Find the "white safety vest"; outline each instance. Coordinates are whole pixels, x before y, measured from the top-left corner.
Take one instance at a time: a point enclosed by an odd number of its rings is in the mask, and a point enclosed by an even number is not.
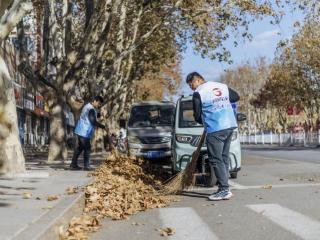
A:
[[[227,85],[221,83],[215,82],[206,82],[200,85],[195,91],[199,93],[201,98],[202,106],[202,117],[205,129],[206,129],[207,133],[211,133],[220,131],[228,129],[232,129],[237,128],[237,123],[232,106],[230,102],[229,95],[229,91]]]

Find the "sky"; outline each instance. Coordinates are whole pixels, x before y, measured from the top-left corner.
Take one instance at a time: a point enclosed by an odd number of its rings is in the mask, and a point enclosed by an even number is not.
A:
[[[240,40],[237,47],[233,47],[234,38],[230,38],[226,43],[227,48],[231,51],[232,64],[222,63],[208,59],[204,59],[193,51],[191,45],[188,46],[187,50],[183,55],[182,67],[183,83],[179,92],[186,95],[193,93],[186,84],[185,79],[188,73],[195,71],[199,72],[206,80],[212,81],[217,79],[226,69],[231,68],[248,61],[252,62],[259,57],[265,57],[271,62],[274,56],[278,42],[282,40],[290,38],[297,30],[293,25],[296,21],[302,22],[303,18],[303,14],[299,12],[294,13],[286,9],[286,13],[279,25],[274,25],[270,24],[270,18],[266,18],[260,21],[255,22],[251,24],[249,32],[253,35],[252,42]]]

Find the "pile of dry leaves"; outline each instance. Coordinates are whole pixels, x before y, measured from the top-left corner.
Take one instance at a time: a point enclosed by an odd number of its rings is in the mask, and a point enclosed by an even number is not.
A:
[[[110,155],[98,169],[90,174],[95,179],[85,190],[86,202],[83,216],[79,218],[75,218],[69,225],[68,231],[61,231],[60,235],[60,239],[87,239],[84,233],[96,230],[99,225],[99,219],[105,217],[109,217],[115,220],[126,219],[132,214],[149,209],[165,207],[171,202],[176,200],[172,197],[160,195],[157,190],[161,189],[162,185],[161,181],[164,175],[160,167],[149,166],[142,160],[134,158],[125,157],[121,157],[114,155]],[[161,174],[154,175],[157,172]]]

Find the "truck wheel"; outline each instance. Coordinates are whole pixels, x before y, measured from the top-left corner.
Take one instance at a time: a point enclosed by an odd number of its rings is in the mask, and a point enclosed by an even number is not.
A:
[[[237,177],[237,173],[239,172],[231,172],[230,175],[232,179],[236,179]]]
[[[214,169],[211,164],[206,163],[205,166],[206,173],[209,174],[204,176],[203,177],[205,187],[214,187],[216,184],[217,180],[215,174]]]

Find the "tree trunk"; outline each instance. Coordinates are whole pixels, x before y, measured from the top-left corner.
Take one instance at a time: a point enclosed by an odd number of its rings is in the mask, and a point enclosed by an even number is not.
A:
[[[12,0],[1,0],[0,3],[0,16],[2,16],[5,11],[9,6],[11,4]]]
[[[25,171],[25,160],[22,149],[21,144],[19,140],[17,118],[16,108],[16,104],[14,94],[13,84],[8,72],[8,69],[4,61],[0,55],[0,174],[10,174],[21,173]]]
[[[0,173],[13,175],[16,173],[20,173],[25,171],[25,161],[20,141],[19,140],[16,108],[16,104],[14,94],[13,83],[8,71],[7,66],[1,55],[0,57]],[[30,10],[32,5],[29,3],[23,5],[24,1],[10,1],[6,0],[0,2],[0,42],[6,39],[10,32],[17,24],[25,13]],[[11,2],[14,2],[8,12],[4,14],[4,12]]]
[[[32,9],[32,5],[31,3],[26,1],[27,0],[16,0],[12,1],[4,1],[3,6],[1,2],[0,9],[0,18],[1,16],[0,23],[0,40],[4,40],[10,33],[13,28],[17,25],[20,20],[25,14],[26,12],[31,10]],[[8,6],[8,2],[9,3],[13,2],[11,7],[10,7],[9,11],[4,14],[3,13],[4,7]]]
[[[287,129],[287,123],[286,110],[283,111],[283,112],[279,109],[278,108],[279,123],[282,128],[282,129],[285,133]]]
[[[50,138],[49,149],[48,162],[52,162],[58,160],[63,161],[67,160],[66,132],[64,121],[64,110],[63,112],[64,101],[62,96],[56,96],[50,100],[49,103],[49,107],[51,115],[50,118]]]
[[[49,22],[50,26],[49,39],[49,61],[52,61],[54,59],[59,59],[53,66],[52,72],[49,71],[49,74],[54,74],[54,82],[59,90],[55,91],[53,95],[49,96],[50,124],[50,138],[49,147],[48,162],[59,161],[63,162],[67,159],[67,155],[66,132],[65,126],[64,107],[66,103],[66,98],[62,95],[64,95],[63,88],[63,79],[65,67],[64,66],[65,62],[64,59],[66,51],[65,40],[64,42],[66,36],[58,23],[59,17],[56,13],[57,0],[52,1],[48,1],[49,5],[50,13]],[[68,1],[63,1],[63,14],[62,23],[65,24],[69,6]],[[59,35],[62,34],[62,42]]]

